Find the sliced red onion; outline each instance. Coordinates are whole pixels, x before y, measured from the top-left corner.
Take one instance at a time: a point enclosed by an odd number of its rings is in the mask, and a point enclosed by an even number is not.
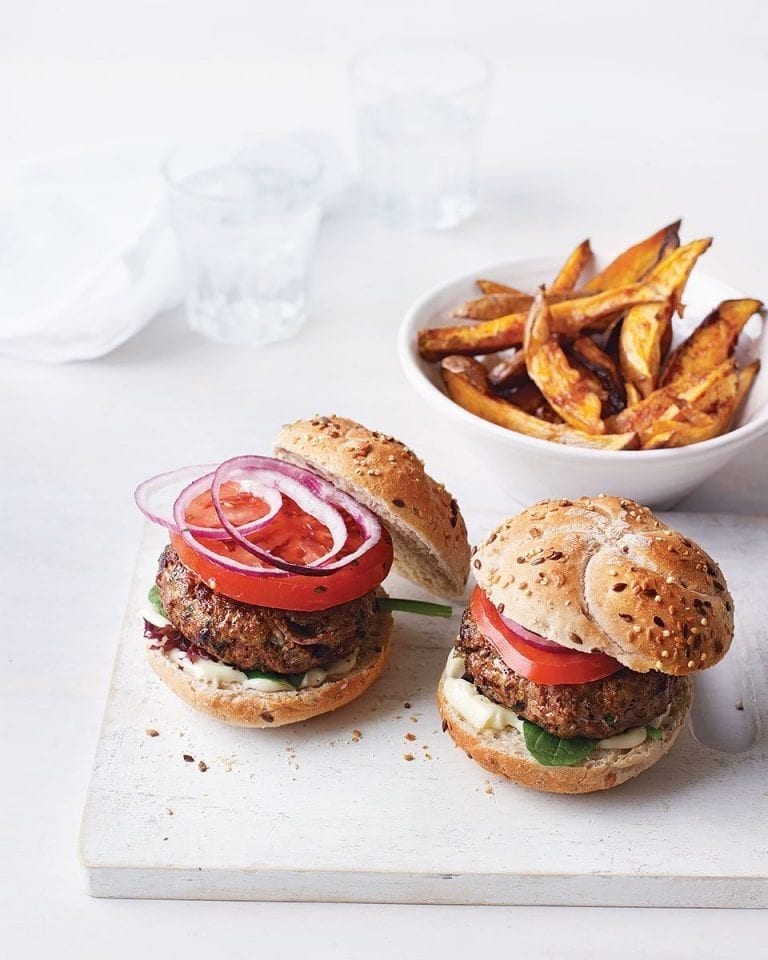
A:
[[[150,521],[179,535],[180,529],[173,516],[173,507],[181,492],[186,489],[194,482],[199,482],[199,493],[203,493],[209,488],[218,465],[208,464],[186,467],[158,475],[142,482],[134,491],[134,498],[139,508]],[[282,506],[282,497],[277,489],[265,486],[254,491],[269,507],[267,514],[238,528],[243,536],[254,532],[275,516]],[[216,540],[230,539],[230,534],[226,528],[210,528],[184,523],[188,530],[195,536]]]
[[[198,553],[223,569],[233,572],[250,576],[286,576],[286,571],[275,567],[259,568],[247,565],[212,550],[206,546],[204,540],[197,539],[187,524],[185,519],[187,507],[200,493],[209,488],[211,478],[203,477],[189,485],[180,493],[173,507],[173,514],[176,530],[185,543]],[[209,484],[201,490],[201,485],[205,481]],[[227,531],[226,539],[232,539]],[[212,539],[206,535],[205,539]]]
[[[372,512],[329,482],[310,471],[284,461],[258,456],[242,456],[222,463],[216,471],[211,488],[212,502],[224,527],[235,541],[264,562],[285,571],[307,575],[323,576],[348,565],[370,550],[381,539],[382,529],[379,520]],[[225,515],[220,502],[221,486],[227,482],[251,484],[254,480],[259,483],[275,487],[330,530],[333,544],[325,554],[308,564],[289,563],[246,539],[245,534],[231,523]],[[349,534],[339,509],[345,510],[354,520],[363,534],[363,541],[356,551],[338,560],[333,561],[345,544]]]
[[[505,626],[512,632],[523,638],[525,641],[542,650],[560,652],[566,652],[570,649],[541,636],[531,631],[507,617],[499,613],[500,617]]]

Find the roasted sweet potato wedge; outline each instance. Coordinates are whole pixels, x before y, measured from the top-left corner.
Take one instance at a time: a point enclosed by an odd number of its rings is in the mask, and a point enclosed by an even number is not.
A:
[[[634,430],[638,435],[642,446],[679,446],[705,439],[723,432],[729,425],[738,404],[738,377],[732,360],[727,360],[695,383],[686,386],[682,383],[659,388],[648,396],[605,422],[610,430]]]
[[[634,406],[643,399],[638,389],[633,383],[625,382],[626,404],[624,405],[628,408]]]
[[[471,325],[459,325],[418,331],[418,347],[422,359],[436,361],[450,355],[481,355],[496,352],[522,344],[528,314],[522,312]],[[575,337],[585,328],[601,329],[617,312],[642,303],[658,302],[660,296],[654,285],[634,284],[588,297],[565,301],[550,305],[553,331]]]
[[[602,399],[595,389],[595,385],[582,369],[571,365],[553,330],[550,308],[540,290],[531,308],[525,330],[524,347],[527,368],[530,376],[550,405],[566,423],[589,434],[604,434],[605,428],[602,418]]]
[[[602,391],[601,397],[603,405],[602,413],[603,417],[613,416],[626,406],[626,394],[623,381],[613,360],[591,337],[578,337],[570,347],[564,348],[570,360],[584,367],[598,382]]]
[[[442,376],[448,392],[452,399],[467,410],[488,421],[526,435],[565,444],[595,448],[616,450],[632,448],[638,442],[635,434],[593,436],[571,428],[563,424],[553,424],[526,413],[514,405],[493,395],[490,390],[485,369],[478,361],[462,356],[450,356],[441,360]]]
[[[491,280],[483,279],[477,279],[476,284],[483,294],[510,294],[519,296],[526,295],[525,292],[511,286]]]
[[[514,313],[528,312],[533,301],[533,295],[499,293],[486,295],[463,303],[452,311],[452,316],[459,318],[480,321],[491,320]],[[547,303],[557,303],[577,299],[581,296],[581,291],[571,290],[569,291],[555,292],[547,291],[546,297]]]
[[[469,319],[479,321],[492,320],[513,313],[522,312],[528,310],[533,300],[531,295],[514,293],[492,293],[463,303],[451,311],[451,315],[458,318]]]
[[[529,414],[552,423],[563,423],[562,419],[549,405],[538,388],[529,378],[517,386],[494,392],[495,395],[507,401]]]
[[[549,293],[560,293],[574,290],[577,286],[582,273],[586,267],[594,259],[589,239],[586,239],[573,250],[563,265],[549,288]]]
[[[648,273],[645,281],[653,284],[669,298],[662,305],[642,305],[629,310],[623,320],[619,341],[619,352],[621,367],[625,379],[636,386],[641,395],[648,396],[658,384],[665,341],[669,343],[672,315],[681,302],[682,295],[693,267],[699,258],[711,245],[711,237],[692,242],[671,252]]]
[[[640,281],[657,262],[679,245],[679,229],[681,221],[678,220],[623,252],[605,268],[584,284],[584,288],[591,294]]]
[[[737,371],[737,400],[734,415],[738,412],[746,398],[757,374],[760,369],[760,361],[756,360]]]
[[[489,383],[494,390],[498,391],[520,385],[524,381],[528,379],[527,369],[525,359],[525,352],[519,348],[512,356],[501,359],[491,368],[488,374]]]
[[[696,381],[732,355],[741,330],[752,315],[761,309],[763,305],[758,299],[737,299],[722,302],[671,355],[666,364],[660,381],[662,386]]]

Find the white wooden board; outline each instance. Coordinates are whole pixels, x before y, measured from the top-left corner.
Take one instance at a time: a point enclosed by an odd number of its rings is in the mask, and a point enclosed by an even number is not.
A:
[[[768,620],[765,616],[768,518],[669,514],[667,520],[697,539],[721,561],[736,599],[737,642],[725,662],[700,678],[692,730],[685,731],[672,753],[640,778],[610,792],[577,797],[536,794],[492,776],[468,759],[441,730],[433,692],[459,623],[398,614],[391,662],[382,680],[354,704],[314,721],[281,729],[248,731],[228,727],[190,710],[161,684],[146,666],[138,614],[153,576],[162,536],[152,528],[142,544],[82,825],[81,852],[93,896],[116,897],[501,904],[549,904],[768,907]],[[499,516],[475,514],[470,525],[478,535]],[[414,588],[392,577],[390,592],[414,597]]]

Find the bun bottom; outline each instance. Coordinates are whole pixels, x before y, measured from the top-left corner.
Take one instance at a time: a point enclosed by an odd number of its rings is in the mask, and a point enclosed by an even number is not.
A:
[[[222,687],[197,679],[182,669],[160,650],[147,649],[149,664],[161,680],[186,703],[206,714],[231,725],[256,728],[275,727],[300,722],[343,706],[360,696],[379,677],[388,659],[393,621],[391,613],[384,611],[376,614],[372,630],[361,645],[356,664],[351,671],[335,680],[329,680],[318,686],[296,691],[283,691],[267,693],[234,685]]]
[[[692,685],[688,678],[673,700],[659,740],[646,739],[641,745],[627,750],[600,750],[577,765],[549,767],[539,764],[527,750],[522,734],[516,728],[508,727],[500,731],[487,730],[477,731],[448,703],[443,694],[443,682],[441,678],[437,696],[437,703],[446,730],[457,745],[473,760],[489,771],[507,778],[523,786],[545,792],[568,794],[583,794],[612,788],[636,776],[657,762],[671,749],[684,725],[692,705]]]

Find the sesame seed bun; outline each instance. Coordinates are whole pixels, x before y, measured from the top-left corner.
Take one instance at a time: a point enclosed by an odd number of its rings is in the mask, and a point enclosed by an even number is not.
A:
[[[423,464],[410,449],[394,438],[366,428],[351,420],[333,415],[299,421],[285,426],[275,440],[275,456],[319,473],[376,513],[392,534],[396,569],[410,580],[441,596],[458,597],[463,593],[469,570],[469,548],[465,523],[455,499],[426,473]]]
[[[243,687],[242,684],[230,684],[222,687],[196,678],[182,668],[160,649],[147,648],[147,656],[151,667],[162,681],[187,704],[219,720],[236,726],[264,728],[300,722],[343,706],[360,696],[380,676],[388,659],[393,621],[390,612],[379,612],[376,616],[373,628],[360,647],[357,662],[351,671],[336,679],[330,679],[316,687],[293,691],[283,691],[267,693]]]
[[[638,673],[654,670],[673,675],[686,675],[716,664],[726,653],[733,637],[733,601],[719,565],[693,541],[659,521],[649,509],[625,498],[605,497],[542,501],[503,522],[481,542],[471,563],[478,583],[504,615],[534,632],[567,647],[584,652],[604,652]]]
[[[527,787],[546,792],[566,794],[582,794],[612,788],[636,776],[660,760],[672,747],[684,726],[692,704],[692,683],[685,681],[672,702],[670,712],[661,727],[661,739],[647,739],[639,746],[626,750],[597,750],[578,765],[544,767],[528,751],[522,734],[512,726],[499,731],[474,729],[444,698],[442,679],[438,689],[437,700],[445,731],[468,756],[486,769]]]

